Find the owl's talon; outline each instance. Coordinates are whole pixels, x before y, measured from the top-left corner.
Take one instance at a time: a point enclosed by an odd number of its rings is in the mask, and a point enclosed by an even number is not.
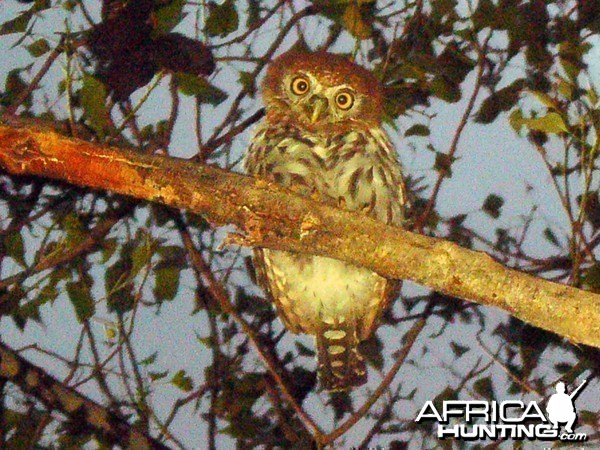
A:
[[[311,213],[308,213],[303,219],[300,228],[300,238],[301,240],[310,234],[316,231],[316,230],[321,224],[320,220]]]
[[[358,211],[360,213],[366,215],[371,215],[371,213],[373,209],[373,205],[368,204],[364,204]]]
[[[314,190],[313,190],[310,195],[311,199],[316,201],[320,201],[322,200],[322,196],[318,191]]]
[[[269,181],[262,178],[256,178],[255,185],[256,188],[262,189],[270,187],[273,183]]]
[[[253,247],[254,243],[252,239],[245,235],[238,233],[229,233],[224,239],[222,243],[219,245],[218,250],[221,251],[225,247],[231,245],[246,247]]]

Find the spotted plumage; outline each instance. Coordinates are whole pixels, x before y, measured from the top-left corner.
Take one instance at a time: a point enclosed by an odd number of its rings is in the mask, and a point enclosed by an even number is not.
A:
[[[370,72],[340,56],[322,52],[316,53],[288,52],[270,65],[263,87],[263,98],[266,108],[266,118],[256,129],[246,160],[246,168],[249,173],[277,182],[299,193],[351,210],[356,210],[390,224],[402,225],[405,196],[400,164],[385,132],[381,127],[383,97],[380,85]],[[358,350],[358,344],[369,337],[378,325],[378,320],[398,286],[397,282],[388,280],[367,269],[329,258],[262,249],[256,249],[254,261],[259,280],[270,296],[287,327],[294,333],[303,332],[316,336],[321,381],[325,388],[332,390],[346,389],[366,382],[367,376],[365,364]]]

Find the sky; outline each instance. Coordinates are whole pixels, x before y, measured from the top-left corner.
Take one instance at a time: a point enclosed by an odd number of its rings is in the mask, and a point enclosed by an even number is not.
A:
[[[439,212],[444,218],[468,212],[467,225],[481,231],[493,241],[495,227],[519,229],[535,205],[539,208],[531,227],[527,250],[533,256],[546,257],[553,248],[540,236],[547,226],[568,231],[568,221],[550,184],[550,179],[543,162],[526,139],[518,136],[508,124],[507,114],[502,114],[493,125],[468,124],[460,141],[457,161],[452,167],[453,177],[444,183],[438,199]],[[204,311],[193,316],[195,280],[190,270],[183,274],[179,295],[175,301],[165,304],[158,315],[147,307],[138,313],[135,345],[139,356],[148,356],[160,347],[155,370],[184,369],[196,380],[202,380],[204,367],[210,361],[210,357],[195,336],[206,336]],[[482,354],[472,351],[464,355],[458,365],[448,346],[450,342],[470,342],[478,329],[477,324],[462,324],[445,330],[443,345],[417,345],[412,351],[409,363],[402,370],[398,380],[404,393],[419,387],[418,395],[414,400],[401,402],[396,412],[399,417],[410,418],[425,400],[448,384],[449,367],[460,367],[467,371]],[[429,184],[435,181],[436,175],[432,168],[434,156],[426,147],[431,144],[440,151],[447,151],[473,89],[474,79],[472,74],[464,83],[462,100],[452,105],[435,99],[426,112],[436,114],[431,123],[431,137],[403,138],[403,132],[416,123],[426,123],[423,116],[415,114],[400,118],[397,123],[399,132],[389,129],[406,172],[415,178],[424,176]],[[79,328],[68,300],[62,298],[43,309],[44,325],[30,324],[23,335],[6,318],[0,319],[0,332],[7,343],[19,347],[35,342],[68,357],[72,356]],[[182,97],[181,112],[170,150],[173,156],[190,157],[197,152],[196,138],[192,132],[194,122],[193,99]],[[0,51],[4,56],[0,71],[0,87],[10,69],[24,66],[30,59],[26,52],[14,46],[19,36],[0,36]],[[152,123],[167,116],[168,95],[163,91],[155,92],[140,110],[141,122]],[[191,426],[191,407],[174,426],[191,448],[204,444],[203,424],[195,420]],[[65,15],[60,11],[51,10],[35,26],[34,31],[56,43],[56,37],[51,31],[63,29]],[[236,70],[241,64],[223,63],[211,81],[226,92],[239,90]],[[480,210],[490,192],[505,198],[501,219],[495,221]],[[228,101],[217,108],[204,107],[202,121],[207,136],[230,106]],[[600,39],[595,38],[588,60],[594,84],[600,87]],[[316,21],[308,19],[299,26],[315,47],[325,39],[326,31],[318,28]],[[157,388],[155,405],[169,405],[182,394],[167,383]],[[379,334],[387,344],[400,346],[399,337],[410,325],[404,324],[395,329],[383,326]],[[260,33],[252,41],[252,50],[260,54],[271,43],[272,31],[277,24],[272,20],[271,29]],[[57,365],[54,359],[44,358],[37,352],[28,351],[23,355],[40,364],[50,364],[57,375],[65,375],[68,369]],[[4,0],[0,14],[0,24],[12,17],[22,7],[16,1]],[[99,304],[95,332],[102,337],[104,321],[114,320],[103,304]],[[237,138],[233,148],[234,155],[242,157],[250,135],[248,131]],[[487,309],[488,330],[507,318],[504,313]],[[324,413],[323,402],[313,394],[309,403],[309,412],[318,417]],[[195,18],[190,14],[174,31],[192,33]],[[333,50],[340,52],[352,50],[353,41],[343,39]],[[63,76],[62,62],[54,66],[50,86]],[[367,427],[360,425],[348,435],[348,443],[358,439]],[[262,106],[257,98],[244,104],[250,114]],[[431,335],[439,330],[443,323],[432,321],[425,330]],[[282,45],[282,52],[294,43],[298,33],[291,33]],[[2,278],[19,269],[9,264],[3,267]],[[423,292],[422,288],[406,283],[405,292]],[[428,390],[422,387],[423,370],[428,374]],[[292,348],[295,337],[288,335],[284,344]],[[216,235],[218,241],[226,235],[228,229],[220,229]],[[487,335],[488,346],[494,348],[494,337]],[[247,281],[243,276],[232,281],[241,285]],[[553,361],[544,361],[541,368],[551,368]],[[394,310],[401,315],[403,307],[399,301]],[[493,374],[500,381],[505,375],[499,370]],[[146,214],[139,212],[138,222],[143,223]],[[140,89],[133,97],[139,99],[145,89]],[[312,346],[310,338],[302,337],[302,342]],[[99,20],[99,12],[91,7],[94,17]],[[107,355],[112,349],[105,345],[102,350]],[[308,2],[295,1],[299,9]],[[94,398],[93,389],[82,389]],[[379,379],[372,368],[371,380]],[[391,365],[391,357],[387,358],[386,367]],[[122,226],[115,233],[125,232]],[[229,56],[218,52],[217,57]],[[32,73],[40,67],[37,62]],[[515,71],[520,70],[516,60]]]

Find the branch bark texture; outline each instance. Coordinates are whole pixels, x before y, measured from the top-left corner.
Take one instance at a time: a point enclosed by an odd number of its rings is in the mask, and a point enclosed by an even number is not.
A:
[[[111,191],[141,199],[152,201],[201,214],[215,225],[234,224],[243,232],[230,237],[229,243],[328,256],[369,268],[388,278],[409,279],[442,293],[478,303],[497,307],[530,324],[556,333],[572,341],[600,348],[600,295],[552,282],[504,267],[487,254],[462,248],[450,242],[413,233],[387,225],[358,213],[341,210],[297,195],[270,182],[179,159],[138,154],[132,151],[102,146],[62,136],[50,130],[38,130],[0,125],[0,166],[12,174],[36,175],[66,181],[76,185]]]

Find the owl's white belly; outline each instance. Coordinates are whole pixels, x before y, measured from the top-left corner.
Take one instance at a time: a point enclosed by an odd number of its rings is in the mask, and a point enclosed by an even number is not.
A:
[[[360,328],[372,321],[378,313],[386,285],[386,280],[370,270],[348,264],[338,260],[317,256],[302,255],[286,252],[263,249],[266,275],[279,305],[293,331],[315,332],[319,323],[340,323],[349,318],[361,318],[364,322]]]

